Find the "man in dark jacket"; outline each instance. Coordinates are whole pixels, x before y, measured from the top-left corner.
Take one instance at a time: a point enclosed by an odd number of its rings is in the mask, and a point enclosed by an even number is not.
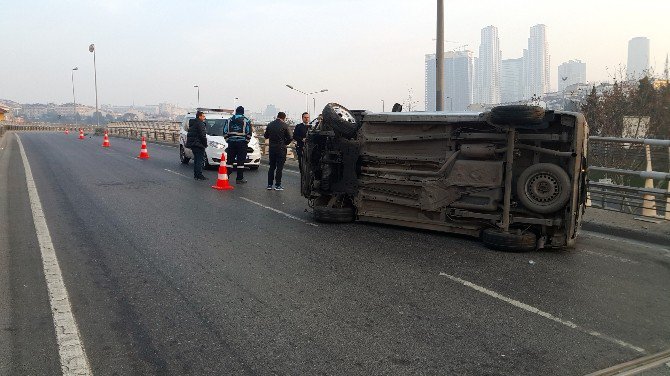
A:
[[[227,157],[228,161],[236,172],[236,183],[241,184],[248,183],[244,178],[244,172],[247,155],[247,151],[248,143],[251,139],[252,135],[250,120],[244,116],[244,107],[238,106],[235,111],[235,113],[224,126],[223,130],[224,136],[228,144],[228,148]]]
[[[281,183],[283,167],[286,160],[287,146],[292,140],[291,134],[285,121],[287,115],[283,112],[279,112],[276,119],[267,125],[264,135],[265,139],[269,140],[269,162],[270,166],[268,174],[268,183],[267,190],[273,189],[273,180],[275,184],[274,189],[279,191],[283,190]]]
[[[310,115],[305,111],[302,115],[302,123],[296,125],[293,134],[293,138],[296,142],[296,155],[299,162],[299,167],[302,174],[302,165],[302,158],[304,149],[304,145],[307,134],[309,126]]]
[[[205,155],[205,149],[208,144],[206,135],[205,114],[201,111],[197,111],[195,119],[190,119],[188,133],[187,131],[186,147],[192,150],[194,157],[194,178],[197,180],[208,180],[202,173],[203,164]]]

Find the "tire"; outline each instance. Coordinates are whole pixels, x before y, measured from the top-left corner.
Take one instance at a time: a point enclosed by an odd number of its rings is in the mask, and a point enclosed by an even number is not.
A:
[[[525,208],[535,213],[546,214],[552,213],[562,209],[569,200],[571,189],[570,179],[568,175],[560,166],[548,163],[539,163],[529,167],[521,173],[517,182],[517,195],[519,200]]]
[[[535,234],[530,232],[522,233],[504,233],[497,229],[488,228],[482,231],[481,239],[485,246],[492,249],[505,252],[526,252],[535,251],[537,239]]]
[[[188,164],[190,160],[191,159],[185,156],[185,152],[184,147],[180,145],[180,160],[182,164]]]
[[[355,221],[355,211],[353,207],[342,207],[336,208],[324,206],[314,206],[314,210],[313,212],[314,218],[317,222],[330,223],[347,223]]]
[[[504,106],[498,106],[491,109],[490,121],[495,124],[500,125],[538,125],[543,123],[545,112],[544,108],[537,106],[515,105],[508,105]]]
[[[336,103],[330,103],[325,106],[322,113],[323,117],[323,124],[332,128],[335,133],[340,136],[349,139],[353,138],[356,134],[358,127],[354,116],[348,109]]]

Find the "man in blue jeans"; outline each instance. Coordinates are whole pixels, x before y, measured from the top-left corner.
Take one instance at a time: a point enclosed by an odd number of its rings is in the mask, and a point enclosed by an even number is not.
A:
[[[194,159],[194,179],[199,180],[208,180],[202,173],[202,171],[205,153],[205,149],[207,146],[207,141],[205,119],[205,114],[201,111],[197,111],[195,119],[189,119],[189,127],[185,146],[193,151]]]
[[[269,162],[268,181],[267,190],[272,190],[274,181],[274,190],[281,191],[284,189],[281,184],[283,167],[286,160],[287,150],[287,145],[293,140],[285,120],[287,115],[283,112],[279,112],[276,119],[267,125],[264,135],[265,139],[269,140]]]

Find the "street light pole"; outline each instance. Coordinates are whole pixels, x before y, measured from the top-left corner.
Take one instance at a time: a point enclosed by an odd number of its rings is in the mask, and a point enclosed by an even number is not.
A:
[[[199,91],[199,85],[195,85],[192,87],[197,88],[197,106],[199,109],[199,96],[200,98]]]
[[[90,44],[89,48],[89,52],[93,52],[94,68],[94,79],[95,85],[96,107],[96,117],[97,125],[99,128],[100,124],[99,117],[100,115],[98,107],[98,100],[97,79],[97,72],[96,61],[95,46],[94,44]]]
[[[309,93],[302,91],[292,86],[293,85],[286,84],[285,86],[293,90],[305,95],[306,99],[307,107],[307,111],[309,114],[309,96],[315,94],[326,92],[328,91],[328,89],[324,89],[317,91],[316,91]],[[315,98],[313,98],[314,100],[314,110],[316,113],[315,104]]]
[[[436,50],[436,111],[443,111],[443,103],[444,81],[443,77],[444,71],[444,0],[437,0],[437,27]]]
[[[385,103],[383,99],[381,100],[382,104],[382,112],[385,112]]]
[[[75,124],[77,124],[77,120],[76,115],[77,115],[76,106],[75,85],[74,87],[74,71],[78,70],[78,67],[74,67],[71,71],[72,86],[73,98],[73,113]]]

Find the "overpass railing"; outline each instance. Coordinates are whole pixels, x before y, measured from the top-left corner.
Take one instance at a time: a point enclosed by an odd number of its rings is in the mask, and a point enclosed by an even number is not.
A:
[[[660,219],[670,220],[670,140],[603,137],[590,136],[588,148],[589,163],[588,174],[589,182],[588,187],[589,205],[599,208]],[[168,121],[139,121],[113,122],[104,127],[84,126],[73,124],[57,124],[41,123],[19,124],[21,123],[0,122],[0,135],[9,130],[24,131],[64,131],[67,127],[71,130],[81,128],[87,133],[101,134],[106,128],[111,136],[138,139],[144,136],[149,140],[175,144],[179,142],[180,122]],[[255,124],[252,129],[261,142],[263,154],[267,154],[267,143],[263,136],[265,125]],[[294,147],[290,147],[288,158],[295,159]]]
[[[588,150],[589,162],[588,174],[589,178],[589,203],[594,207],[660,219],[670,220],[670,140],[603,137],[590,136]]]

